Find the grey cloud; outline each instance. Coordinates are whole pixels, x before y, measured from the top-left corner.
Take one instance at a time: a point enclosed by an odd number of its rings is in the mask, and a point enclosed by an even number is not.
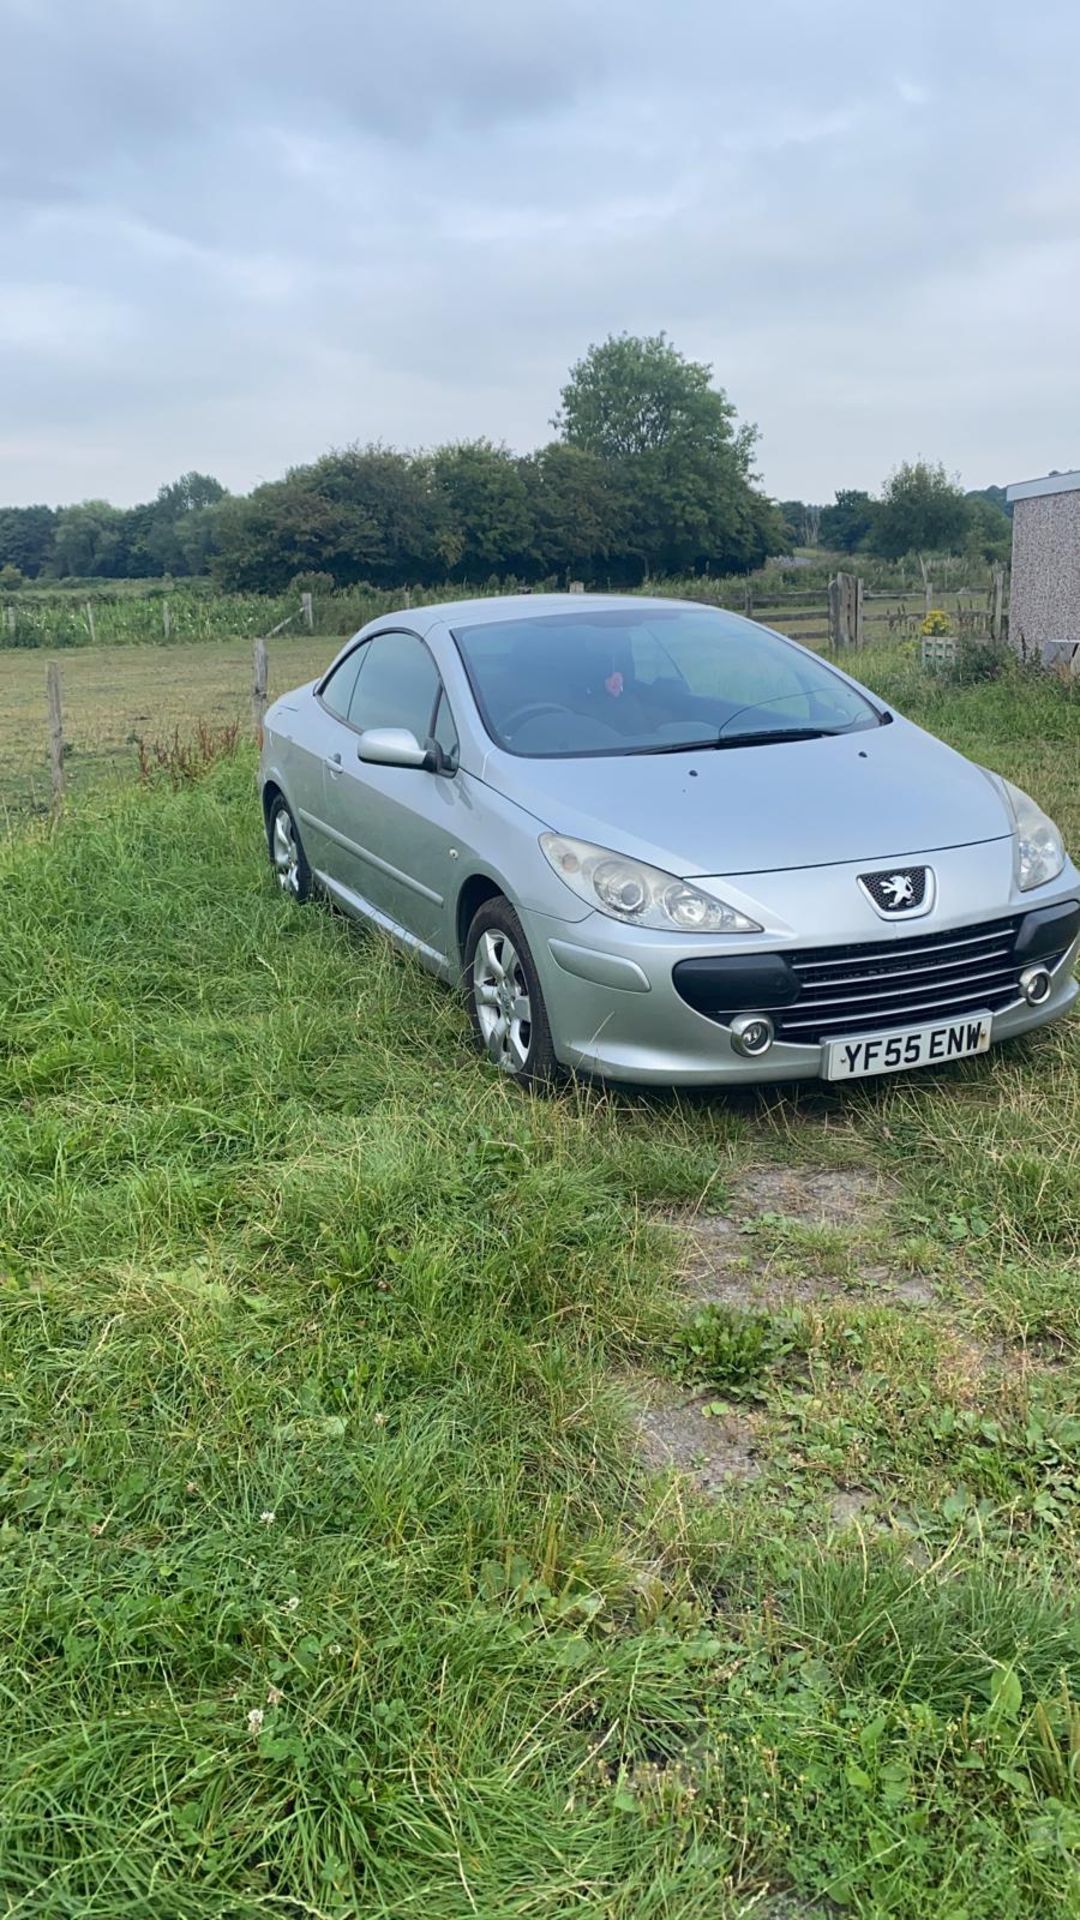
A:
[[[524,445],[543,437],[569,362],[607,330],[667,327],[684,349],[712,361],[743,414],[761,422],[763,475],[774,492],[824,496],[839,484],[876,484],[895,460],[920,449],[962,469],[972,484],[1075,460],[1080,381],[1066,321],[1080,297],[1080,142],[1072,106],[1080,71],[1080,18],[1069,0],[1042,0],[1023,13],[1009,0],[890,0],[872,9],[851,0],[763,0],[753,10],[701,0],[563,0],[362,7],[326,0],[0,0],[0,28],[11,84],[0,129],[0,196],[7,240],[0,293],[0,495],[8,499],[104,492],[131,499],[187,465],[210,466],[238,487],[355,436],[415,444],[482,431]]]

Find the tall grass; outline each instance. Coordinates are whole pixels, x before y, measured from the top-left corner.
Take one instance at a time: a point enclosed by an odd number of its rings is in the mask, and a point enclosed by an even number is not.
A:
[[[1072,1423],[1080,1346],[1062,1275],[1077,1277],[1076,1033],[890,1087],[683,1099],[573,1089],[552,1102],[519,1097],[473,1056],[458,1000],[407,962],[322,909],[291,910],[266,879],[249,755],[242,752],[193,780],[112,793],[0,851],[0,1688],[0,1892],[7,1913],[39,1920],[218,1920],[269,1915],[433,1920],[731,1920],[778,1886],[858,1914],[982,1920],[1078,1910],[1080,1634],[1073,1587],[1080,1448]],[[674,1285],[673,1203],[723,1207],[741,1168],[761,1158],[875,1165],[897,1182],[892,1215],[844,1242],[845,1266],[892,1259],[933,1276],[949,1308],[929,1313],[857,1300],[822,1306],[765,1378],[753,1428],[761,1478],[709,1506],[635,1464],[624,1394],[637,1374],[663,1373],[684,1311]],[[837,1236],[793,1238],[773,1219],[745,1242],[809,1272],[838,1263]],[[837,1541],[829,1501],[856,1480],[879,1505],[860,1538]],[[957,732],[998,739],[994,689],[955,695]],[[1024,759],[1024,706],[1015,703],[1008,763]]]

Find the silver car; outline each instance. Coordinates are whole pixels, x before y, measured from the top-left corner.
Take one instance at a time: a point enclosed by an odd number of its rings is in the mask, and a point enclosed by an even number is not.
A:
[[[1076,999],[1080,880],[1055,826],[1027,795],[927,734],[817,655],[752,621],[694,603],[638,597],[554,595],[495,598],[410,609],[375,620],[347,643],[323,677],[277,700],[267,713],[260,780],[270,856],[281,888],[300,901],[319,888],[348,913],[382,929],[449,982],[463,981],[477,1040],[496,1067],[526,1082],[550,1080],[566,1069],[634,1083],[697,1084],[861,1077],[957,1059],[1061,1017]]]

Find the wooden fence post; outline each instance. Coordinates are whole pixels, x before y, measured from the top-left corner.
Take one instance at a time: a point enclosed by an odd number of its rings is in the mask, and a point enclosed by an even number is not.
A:
[[[13,637],[16,632],[16,610],[14,605],[9,605],[6,609],[6,622],[8,634]]]
[[[63,720],[61,675],[59,665],[55,661],[49,663],[47,669],[47,692],[50,771],[53,811],[58,811],[62,805],[65,781]]]
[[[304,592],[301,596],[301,610],[304,625],[307,631],[312,632],[314,623],[313,614],[313,597],[311,592]]]
[[[96,646],[96,633],[92,603],[88,600],[85,604],[85,612],[87,621],[91,644]]]
[[[845,614],[846,610],[846,597],[844,587],[845,576],[838,573],[830,579],[828,591],[829,633],[829,641],[831,649],[838,652],[844,650],[848,644]]]
[[[864,584],[861,578],[840,572],[830,580],[828,591],[829,633],[830,646],[836,651],[862,647],[864,640]]]
[[[254,645],[254,666],[252,688],[252,720],[256,740],[261,746],[263,734],[263,723],[268,700],[268,653],[265,638],[256,638]]]
[[[172,629],[170,603],[167,595],[163,600],[162,606],[163,628],[163,637],[166,642],[170,640]]]
[[[746,581],[744,595],[744,610],[746,617],[753,618],[753,588],[749,576]]]

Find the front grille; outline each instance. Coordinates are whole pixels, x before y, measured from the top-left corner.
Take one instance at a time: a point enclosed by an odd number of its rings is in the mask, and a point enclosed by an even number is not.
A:
[[[815,1044],[845,1035],[945,1020],[979,1010],[999,1011],[1020,998],[1018,976],[1027,962],[1014,957],[1014,944],[1020,921],[1014,917],[957,930],[880,942],[862,943],[792,953],[786,956],[800,985],[796,1001],[774,1014],[777,1037],[799,1044]],[[1052,968],[1066,949],[1044,958]]]
[[[927,898],[929,874],[925,866],[888,869],[860,874],[859,882],[881,913],[900,918],[906,913],[914,914],[928,905]]]

